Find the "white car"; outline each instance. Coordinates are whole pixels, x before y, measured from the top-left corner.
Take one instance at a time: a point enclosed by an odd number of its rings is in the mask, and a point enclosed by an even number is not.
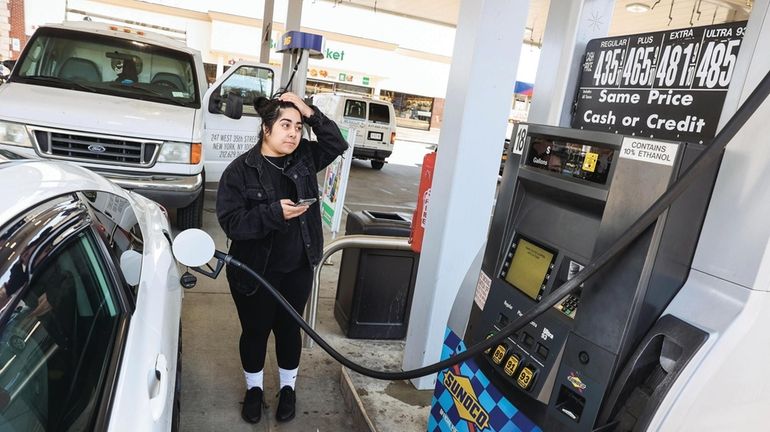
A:
[[[177,266],[170,249],[170,229],[165,211],[152,201],[122,189],[94,173],[71,163],[35,160],[0,162],[0,183],[3,189],[0,205],[0,431],[90,430],[125,431],[166,431],[178,429],[179,336],[182,291]]]

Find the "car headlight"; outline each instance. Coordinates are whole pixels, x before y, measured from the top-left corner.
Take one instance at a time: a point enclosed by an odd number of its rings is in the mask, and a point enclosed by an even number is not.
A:
[[[200,162],[201,148],[200,143],[167,142],[164,142],[161,147],[158,162],[178,163],[191,164],[196,164]]]
[[[25,126],[21,124],[8,122],[0,121],[0,143],[17,146],[32,147],[32,143],[30,139],[29,134]]]

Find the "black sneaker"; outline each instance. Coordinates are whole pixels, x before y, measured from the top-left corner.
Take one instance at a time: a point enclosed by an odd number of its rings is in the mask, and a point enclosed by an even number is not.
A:
[[[276,414],[276,420],[280,422],[285,422],[293,419],[295,415],[296,395],[294,390],[289,386],[284,386],[279,393],[279,399]]]
[[[258,387],[253,387],[246,391],[243,402],[242,411],[242,418],[249,423],[258,423],[261,419],[263,400],[263,390]]]

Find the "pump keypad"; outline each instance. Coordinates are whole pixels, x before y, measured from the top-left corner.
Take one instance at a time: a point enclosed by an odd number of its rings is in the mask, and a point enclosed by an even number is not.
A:
[[[574,318],[578,306],[580,301],[580,297],[571,293],[570,295],[566,296],[562,301],[557,307],[560,311],[569,317]]]
[[[531,366],[525,366],[521,371],[518,376],[517,380],[517,384],[524,390],[528,390],[534,381],[535,371]]]

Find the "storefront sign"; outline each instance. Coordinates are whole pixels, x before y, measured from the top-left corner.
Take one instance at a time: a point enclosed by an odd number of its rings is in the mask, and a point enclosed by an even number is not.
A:
[[[575,112],[572,121],[572,127],[691,142],[707,142],[714,137],[725,96],[736,64],[738,53],[747,21],[734,23],[592,40],[588,43],[579,81]]]
[[[324,53],[324,57],[327,59],[341,61],[345,60],[344,59],[345,52],[346,51],[342,50],[337,51],[326,48]]]

